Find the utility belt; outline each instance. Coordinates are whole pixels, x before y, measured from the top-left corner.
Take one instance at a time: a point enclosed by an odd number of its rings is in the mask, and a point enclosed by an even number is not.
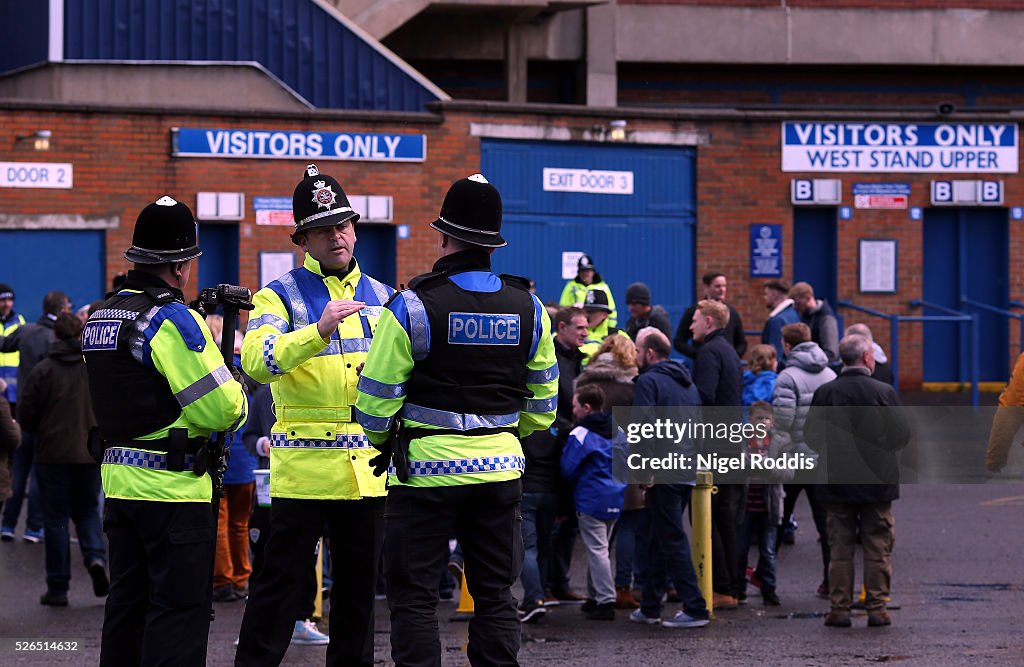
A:
[[[199,478],[209,470],[211,450],[210,442],[206,437],[189,438],[187,429],[183,428],[170,429],[167,437],[151,440],[127,440],[107,441],[102,438],[99,427],[94,427],[89,431],[88,447],[89,453],[97,463],[121,463],[149,468],[164,469],[174,472],[181,472],[188,468]],[[106,454],[110,449],[139,449],[160,453],[154,456],[139,458],[111,460]]]
[[[392,464],[392,472],[402,484],[408,482],[409,477],[412,466],[420,465],[409,461],[409,447],[412,440],[426,437],[442,435],[477,436],[484,436],[505,433],[517,436],[517,428],[512,426],[476,428],[467,430],[462,430],[447,428],[435,428],[409,427],[402,425],[400,419],[396,419],[396,425],[392,432],[391,454]]]

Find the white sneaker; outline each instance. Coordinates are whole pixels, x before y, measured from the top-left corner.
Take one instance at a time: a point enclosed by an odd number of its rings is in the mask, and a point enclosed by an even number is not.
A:
[[[296,621],[291,640],[291,644],[304,645],[327,645],[329,642],[329,636],[320,632],[316,625],[313,621],[308,619]]]
[[[663,621],[662,626],[670,628],[694,628],[706,626],[710,623],[709,619],[694,618],[683,611],[679,611],[671,618]]]

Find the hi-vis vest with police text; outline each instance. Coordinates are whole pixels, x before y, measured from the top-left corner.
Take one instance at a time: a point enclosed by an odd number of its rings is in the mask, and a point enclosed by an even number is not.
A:
[[[384,443],[395,416],[401,417],[403,426],[417,431],[409,447],[409,485],[426,487],[496,482],[519,478],[525,463],[519,439],[553,422],[557,403],[558,368],[550,335],[550,320],[541,303],[513,278],[503,280],[484,269],[429,277],[395,296],[385,310],[359,383],[357,415],[371,441]],[[392,472],[388,484],[401,484]],[[436,430],[439,434],[423,436],[423,430]]]
[[[0,353],[0,377],[7,385],[5,396],[10,403],[15,403],[17,394],[17,374],[20,361],[20,352],[14,352]],[[12,310],[6,322],[0,321],[0,335],[7,336],[26,323],[24,317]]]
[[[359,365],[365,361],[383,306],[395,290],[361,272],[355,260],[351,271],[342,278],[324,275],[317,260],[307,254],[303,267],[290,271],[256,293],[242,352],[243,369],[256,381],[271,384],[276,420],[271,432],[271,497],[308,499],[356,499],[386,494],[383,478],[374,477],[369,461],[376,453],[353,416]],[[316,326],[328,301],[342,299],[365,302],[365,308],[342,322],[329,341],[322,340]]]
[[[146,448],[134,440],[165,440],[172,428],[186,428],[189,438],[208,437],[215,431],[234,431],[244,422],[248,403],[241,385],[232,378],[202,317],[177,300],[181,294],[153,283],[157,279],[140,277],[133,270],[123,288],[90,317],[83,330],[82,343],[94,409],[103,439],[113,445],[106,449],[101,469],[105,496],[109,498],[169,502],[210,502],[211,482],[209,475],[196,476],[191,470],[193,457],[186,456],[184,471],[168,471],[165,450]]]

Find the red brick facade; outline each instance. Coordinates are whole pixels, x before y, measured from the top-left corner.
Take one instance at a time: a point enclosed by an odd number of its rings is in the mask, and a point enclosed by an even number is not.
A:
[[[177,126],[290,130],[424,133],[427,137],[427,161],[422,163],[321,162],[322,170],[336,177],[349,193],[391,195],[394,199],[394,223],[410,225],[410,237],[397,240],[398,279],[403,282],[432,266],[437,236],[427,225],[437,213],[447,187],[453,181],[480,168],[480,138],[469,135],[471,121],[583,129],[596,123],[592,114],[560,115],[551,107],[535,112],[498,106],[488,110],[457,104],[443,110],[443,122],[426,114],[417,117],[319,116],[283,118],[277,117],[165,114],[108,110],[75,111],[7,106],[0,108],[1,144],[0,161],[69,162],[75,164],[73,190],[0,189],[0,214],[57,214],[120,218],[119,227],[107,231],[107,279],[128,267],[120,252],[129,245],[135,216],[146,203],[168,193],[195,207],[196,191],[243,191],[246,196],[246,213],[239,230],[241,283],[257,286],[259,251],[292,250],[287,228],[255,225],[252,196],[289,196],[302,173],[303,160],[177,158],[170,155],[170,129]],[[638,112],[629,118],[629,130],[704,131],[711,141],[697,148],[698,219],[696,275],[714,267],[730,277],[730,301],[740,310],[748,329],[760,328],[765,316],[760,282],[749,279],[748,241],[750,223],[781,223],[786,245],[792,237],[793,207],[790,203],[790,179],[803,175],[780,171],[780,116],[655,116]],[[911,221],[906,210],[884,211],[857,210],[854,220],[838,222],[838,297],[887,312],[912,314],[906,302],[922,296],[922,222]],[[883,237],[899,239],[899,293],[895,295],[860,295],[857,290],[858,238]],[[851,184],[857,180],[911,182],[911,206],[929,207],[929,184],[935,174],[859,175],[841,173],[844,205],[852,205]],[[921,383],[921,325],[904,325],[900,342],[901,381],[905,387]],[[1010,221],[1010,298],[1024,299],[1024,233],[1019,222]],[[49,153],[38,153],[14,139],[43,127],[53,131]],[[994,176],[1004,181],[1007,206],[1024,204],[1024,176],[1009,174]],[[883,347],[890,348],[886,323],[867,318]],[[786,250],[783,279],[791,280],[792,255]],[[45,257],[41,249],[19,248],[16,252],[36,252]],[[1017,333],[1013,328],[1010,349],[1016,349]],[[863,318],[847,312],[847,324]]]

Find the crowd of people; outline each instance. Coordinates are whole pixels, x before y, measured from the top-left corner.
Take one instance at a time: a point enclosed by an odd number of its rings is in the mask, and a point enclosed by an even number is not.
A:
[[[832,602],[826,626],[848,627],[854,601],[852,551],[858,539],[866,555],[864,603],[870,626],[887,625],[892,543],[892,501],[899,497],[895,457],[910,436],[897,415],[882,431],[866,432],[815,406],[897,406],[884,352],[861,323],[840,334],[834,313],[808,283],[763,285],[766,317],[760,343],[749,347],[738,312],[727,302],[728,278],[718,271],[703,275],[704,297],[687,309],[675,330],[645,283],[632,283],[624,294],[629,317],[621,330],[612,291],[585,254],[557,303],[542,305],[529,281],[490,274],[490,252],[502,245],[500,196],[480,174],[454,183],[433,226],[442,236],[436,267],[399,293],[360,271],[354,256],[356,215],[338,182],[310,165],[295,191],[293,240],[306,254],[305,263],[257,292],[246,332],[235,332],[235,362],[223,365],[217,349],[225,332],[219,316],[200,317],[184,305],[182,294],[199,251],[191,210],[167,196],[142,210],[127,257],[134,266],[107,297],[74,314],[63,292],[47,293],[40,321],[27,325],[14,309],[14,289],[0,284],[0,498],[4,499],[0,540],[13,541],[23,504],[28,506],[23,541],[45,543],[45,605],[68,605],[71,520],[95,596],[108,596],[102,663],[127,640],[135,657],[176,650],[186,664],[205,656],[205,640],[176,641],[158,628],[179,622],[205,638],[204,604],[246,601],[235,664],[279,664],[289,643],[328,644],[328,664],[372,664],[374,593],[386,592],[392,618],[392,654],[398,664],[428,664],[437,645],[433,614],[439,596],[451,597],[446,561],[467,579],[478,611],[470,628],[470,654],[516,658],[519,624],[535,622],[558,606],[578,605],[587,620],[610,621],[622,609],[634,623],[693,629],[710,623],[710,609],[735,610],[756,589],[764,605],[781,605],[776,568],[777,545],[794,543],[794,503],[805,492],[821,545],[822,573],[816,593]],[[764,474],[748,478],[717,476],[712,505],[714,591],[701,592],[691,558],[686,515],[695,479],[625,480],[616,470],[629,448],[611,413],[616,408],[714,408],[730,419],[762,426],[761,435],[716,450],[774,458],[795,452],[814,458],[842,432],[852,452],[874,451],[871,468],[885,472],[875,484],[823,484],[819,473]],[[312,620],[315,548],[321,537],[344,572],[331,587],[332,633],[323,633]],[[234,431],[215,536],[210,522],[207,442]],[[578,593],[570,584],[576,540],[585,552],[586,592]],[[254,470],[271,469],[269,500],[256,501]],[[195,567],[213,557],[212,580]],[[523,589],[522,601],[511,599],[515,576]],[[756,545],[756,564],[748,567],[748,552]],[[683,443],[690,454],[705,445]]]

